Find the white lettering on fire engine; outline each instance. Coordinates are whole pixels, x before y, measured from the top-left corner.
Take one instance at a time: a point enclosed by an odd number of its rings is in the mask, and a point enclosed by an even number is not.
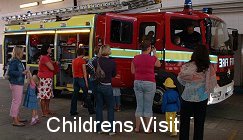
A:
[[[232,66],[234,65],[234,58],[219,58],[219,66],[220,68]]]

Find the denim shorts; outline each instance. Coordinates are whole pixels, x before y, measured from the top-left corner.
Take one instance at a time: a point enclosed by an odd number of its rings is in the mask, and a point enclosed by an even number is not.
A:
[[[134,83],[134,89],[136,97],[137,105],[135,116],[138,117],[152,117],[153,115],[152,107],[153,105],[153,101],[156,89],[156,83],[148,81],[135,80]]]

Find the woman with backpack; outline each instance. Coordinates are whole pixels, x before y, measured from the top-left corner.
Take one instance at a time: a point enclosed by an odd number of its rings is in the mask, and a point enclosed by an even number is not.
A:
[[[108,129],[110,129],[109,135],[115,135],[115,128],[112,127],[113,126],[114,116],[114,108],[113,91],[111,81],[113,79],[111,78],[116,76],[116,66],[115,62],[111,59],[109,57],[110,53],[111,55],[111,50],[109,46],[102,46],[99,51],[100,57],[95,60],[97,61],[93,61],[93,64],[95,68],[96,84],[96,121],[98,121],[101,123],[97,124],[97,131],[99,134],[103,132],[101,129],[101,124],[103,121],[103,106],[104,102],[107,106],[108,114],[108,122],[109,120],[111,127]]]
[[[19,117],[19,110],[21,103],[23,95],[23,91],[25,76],[28,72],[28,70],[25,70],[25,68],[21,60],[23,56],[23,52],[24,50],[22,46],[15,46],[13,49],[12,59],[11,59],[9,63],[8,74],[10,83],[10,87],[12,94],[12,102],[10,111],[10,115],[13,119],[13,121],[12,125],[15,126],[21,127],[26,125],[22,122],[26,122],[28,120],[21,120]]]

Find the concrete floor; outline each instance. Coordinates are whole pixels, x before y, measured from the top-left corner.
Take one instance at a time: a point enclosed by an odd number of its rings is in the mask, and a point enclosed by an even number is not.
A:
[[[102,139],[111,140],[135,140],[133,139],[146,140],[150,139],[157,140],[175,140],[179,137],[170,138],[167,133],[159,133],[159,132],[147,135],[149,134],[139,133],[141,134],[133,133],[119,133],[114,136],[109,136],[105,134],[99,135],[95,133],[88,133],[80,132],[72,133],[68,132],[64,133],[63,132],[53,133],[49,132],[47,128],[47,118],[41,118],[41,123],[35,126],[26,125],[26,126],[22,128],[14,127],[11,124],[11,119],[9,116],[9,112],[11,100],[11,96],[8,84],[8,82],[4,80],[0,80],[0,140],[53,140],[51,139],[60,140],[75,140],[79,139],[86,140],[104,140]],[[243,140],[243,94],[234,94],[231,98],[221,103],[214,105],[209,106],[206,120],[205,125],[205,133],[204,140]],[[56,114],[55,116],[59,118],[66,117],[67,120],[73,120],[73,118],[69,116],[68,111],[69,113],[70,99],[68,98],[56,98],[51,101],[51,108]],[[122,112],[116,113],[115,116],[116,120],[124,121],[127,120],[134,121],[134,116],[135,106],[128,102],[126,102],[126,106],[124,107]],[[79,107],[78,110],[80,114],[79,117],[82,117],[82,120],[89,120],[89,116],[87,110],[83,108]],[[21,106],[21,114],[22,118],[30,118],[31,112]],[[155,114],[158,120],[164,120],[164,115],[160,114]],[[193,120],[191,123],[191,138],[192,140],[193,124]],[[58,125],[57,121],[56,123],[52,123],[53,128]]]

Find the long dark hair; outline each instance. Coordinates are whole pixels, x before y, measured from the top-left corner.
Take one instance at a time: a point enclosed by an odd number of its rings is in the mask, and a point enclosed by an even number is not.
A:
[[[205,47],[207,46],[201,45],[197,45],[194,49],[194,51],[191,57],[191,58],[190,62],[195,62],[195,63],[197,67],[197,72],[202,72],[206,71],[209,67],[210,63],[209,53],[207,48]]]
[[[145,39],[142,43],[141,41],[140,48],[142,51],[147,51],[148,48],[151,47],[151,41],[147,39]]]
[[[42,56],[43,55],[47,55],[48,54],[47,50],[48,50],[50,46],[49,45],[45,45],[45,43],[41,48],[40,52]]]

